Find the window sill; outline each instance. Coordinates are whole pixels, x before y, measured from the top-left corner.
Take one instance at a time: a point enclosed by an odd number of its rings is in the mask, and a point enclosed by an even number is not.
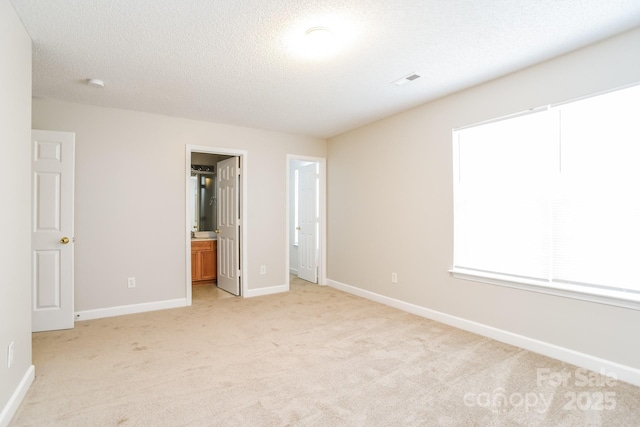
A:
[[[515,278],[511,276],[482,272],[460,268],[455,268],[449,271],[455,278],[502,286],[546,294],[568,298],[591,302],[627,308],[629,309],[640,310],[640,294],[632,292],[628,292],[590,287],[582,285],[555,283],[552,284],[544,281],[532,279],[520,278]]]

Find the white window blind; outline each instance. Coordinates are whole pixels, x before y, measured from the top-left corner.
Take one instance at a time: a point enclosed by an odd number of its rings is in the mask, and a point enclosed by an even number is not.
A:
[[[630,88],[520,116],[454,131],[454,272],[577,292],[640,301],[640,281],[634,273],[635,265],[640,263],[640,99],[640,86]]]

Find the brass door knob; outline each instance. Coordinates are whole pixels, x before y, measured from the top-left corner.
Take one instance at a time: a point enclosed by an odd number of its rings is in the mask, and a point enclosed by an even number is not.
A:
[[[60,243],[64,244],[68,244],[70,241],[70,239],[68,237],[64,237],[60,239]]]
[[[302,229],[300,228],[302,227],[298,226],[297,225],[296,230],[300,231]]]
[[[220,232],[220,231],[221,230],[217,229],[213,231],[217,234],[221,233]]]

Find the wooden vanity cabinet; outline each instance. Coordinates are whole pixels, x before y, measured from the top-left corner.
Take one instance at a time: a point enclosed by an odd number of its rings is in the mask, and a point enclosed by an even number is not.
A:
[[[192,282],[217,280],[217,240],[195,240],[191,242],[191,255],[192,277]]]

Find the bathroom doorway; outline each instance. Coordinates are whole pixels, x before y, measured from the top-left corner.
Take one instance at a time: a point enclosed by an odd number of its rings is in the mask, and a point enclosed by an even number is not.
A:
[[[246,206],[246,151],[186,145],[186,152],[186,255],[186,293],[187,305],[192,305],[194,298],[216,299],[243,295],[246,288],[244,271],[246,267],[246,245],[247,231],[244,226]]]

